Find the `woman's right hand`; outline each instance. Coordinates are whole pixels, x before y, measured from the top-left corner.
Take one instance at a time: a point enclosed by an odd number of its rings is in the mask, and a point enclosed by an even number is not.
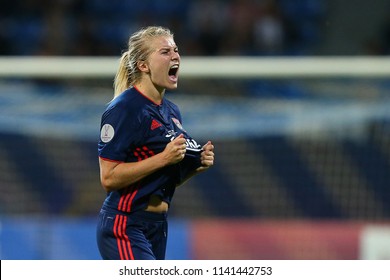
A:
[[[168,143],[163,152],[162,152],[167,163],[167,165],[175,164],[179,162],[184,159],[186,151],[186,139],[185,139],[183,134],[180,134],[179,136],[174,139],[169,143]]]

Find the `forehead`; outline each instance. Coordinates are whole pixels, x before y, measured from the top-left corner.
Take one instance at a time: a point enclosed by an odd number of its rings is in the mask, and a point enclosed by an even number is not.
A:
[[[168,36],[157,36],[159,37],[155,37],[150,41],[150,45],[153,50],[158,50],[164,48],[175,48],[176,46],[176,44],[173,38],[174,37]]]

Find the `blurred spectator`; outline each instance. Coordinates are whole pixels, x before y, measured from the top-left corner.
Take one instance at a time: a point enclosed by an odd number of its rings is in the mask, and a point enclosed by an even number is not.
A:
[[[260,53],[265,54],[282,54],[284,46],[285,40],[285,30],[283,24],[283,18],[281,13],[280,8],[277,3],[273,0],[266,0],[262,6],[258,11],[257,17],[254,23],[255,46]]]
[[[224,36],[225,30],[228,23],[227,2],[225,1],[215,1],[201,0],[199,1],[192,1],[189,11],[189,28],[195,39],[192,51],[197,54],[202,55],[217,55],[224,43],[222,39]]]
[[[227,30],[225,34],[224,40],[224,45],[221,51],[224,55],[253,55],[253,24],[258,1],[248,0],[234,0],[229,2],[228,11],[228,23],[226,26]]]

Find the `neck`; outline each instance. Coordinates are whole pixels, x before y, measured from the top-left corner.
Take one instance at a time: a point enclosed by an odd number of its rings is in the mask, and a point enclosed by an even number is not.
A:
[[[155,85],[150,85],[147,83],[139,83],[135,85],[134,85],[141,93],[157,104],[161,104],[164,97],[165,91],[165,89],[160,89],[154,86]]]

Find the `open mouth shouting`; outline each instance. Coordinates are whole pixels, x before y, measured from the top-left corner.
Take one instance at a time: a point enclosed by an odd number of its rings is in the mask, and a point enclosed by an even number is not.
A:
[[[179,64],[175,64],[171,66],[168,72],[169,80],[175,83],[177,83],[178,79],[178,76]]]

